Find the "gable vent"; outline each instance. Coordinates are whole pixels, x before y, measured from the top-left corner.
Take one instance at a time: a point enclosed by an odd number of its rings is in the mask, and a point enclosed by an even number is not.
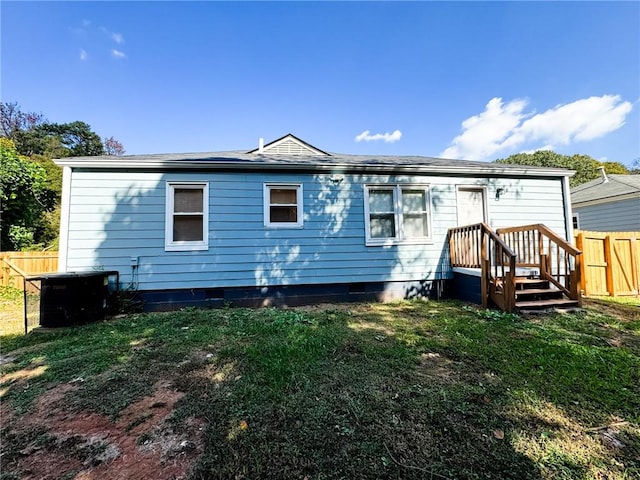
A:
[[[258,148],[247,153],[253,153],[274,155],[286,155],[290,156],[303,155],[315,155],[330,156],[330,154],[319,149],[303,141],[291,134],[288,134],[266,145],[261,137]]]
[[[310,153],[309,149],[290,139],[273,146],[270,150],[270,153],[289,155],[302,155]]]

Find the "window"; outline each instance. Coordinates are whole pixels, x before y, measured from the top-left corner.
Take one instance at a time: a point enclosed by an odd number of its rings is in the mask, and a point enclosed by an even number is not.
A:
[[[165,250],[175,251],[204,250],[208,249],[208,183],[167,183],[165,239]]]
[[[298,227],[302,227],[303,223],[302,184],[264,184],[264,225],[268,227],[284,228]]]
[[[365,189],[365,208],[366,240],[367,245],[380,245],[398,243],[422,243],[430,238],[430,208],[429,191],[427,186],[401,185],[392,186],[380,185],[367,185]]]
[[[579,230],[580,228],[579,215],[578,213],[574,213],[572,216],[572,222],[574,231],[575,230]]]

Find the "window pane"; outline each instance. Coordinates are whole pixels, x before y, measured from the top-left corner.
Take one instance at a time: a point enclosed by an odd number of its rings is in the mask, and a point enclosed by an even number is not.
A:
[[[402,190],[402,196],[403,212],[407,213],[412,212],[416,213],[426,211],[425,190]]]
[[[394,215],[392,214],[383,215],[379,214],[375,214],[370,216],[370,238],[395,238],[395,232]]]
[[[185,215],[181,216],[174,216],[173,241],[203,241],[203,219],[202,215]]]
[[[275,189],[271,188],[270,191],[270,204],[297,204],[297,191],[294,189]]]
[[[403,219],[404,234],[406,238],[428,237],[428,231],[427,214],[404,214]]]
[[[271,206],[270,209],[270,221],[273,223],[297,223],[297,207]]]
[[[203,212],[203,189],[184,189],[176,188],[174,191],[174,212],[178,213],[185,212],[185,213],[192,212]]]
[[[393,191],[387,190],[369,190],[369,208],[371,213],[390,212],[394,212],[393,199]]]

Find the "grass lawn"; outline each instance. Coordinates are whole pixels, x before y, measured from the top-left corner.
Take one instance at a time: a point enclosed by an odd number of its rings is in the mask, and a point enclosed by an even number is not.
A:
[[[187,310],[162,314],[141,314],[57,332],[2,337],[0,375],[2,455],[1,478],[191,478],[254,479],[259,478],[314,479],[640,479],[640,309],[634,306],[595,303],[580,312],[522,317],[473,308],[459,302],[415,302],[380,304],[332,305],[293,309],[249,309]]]
[[[0,286],[0,336],[15,334],[22,334],[25,332],[24,311],[24,294],[22,289]],[[28,331],[38,326],[39,306],[39,295],[33,294],[27,294]]]

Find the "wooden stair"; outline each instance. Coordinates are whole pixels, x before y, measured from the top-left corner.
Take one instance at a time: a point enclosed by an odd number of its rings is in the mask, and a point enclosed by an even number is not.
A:
[[[516,291],[515,289],[516,300],[515,304],[516,310],[542,310],[558,308],[572,308],[580,306],[578,301],[567,298],[560,289],[552,288],[549,281],[537,277],[533,278],[529,277],[515,277]]]
[[[506,312],[518,310],[537,310],[579,307],[581,303],[581,258],[582,252],[544,225],[539,224],[502,228],[494,231],[490,226],[484,223],[449,228],[449,251],[451,267],[480,269],[480,282],[482,307],[487,308],[491,303]]]

